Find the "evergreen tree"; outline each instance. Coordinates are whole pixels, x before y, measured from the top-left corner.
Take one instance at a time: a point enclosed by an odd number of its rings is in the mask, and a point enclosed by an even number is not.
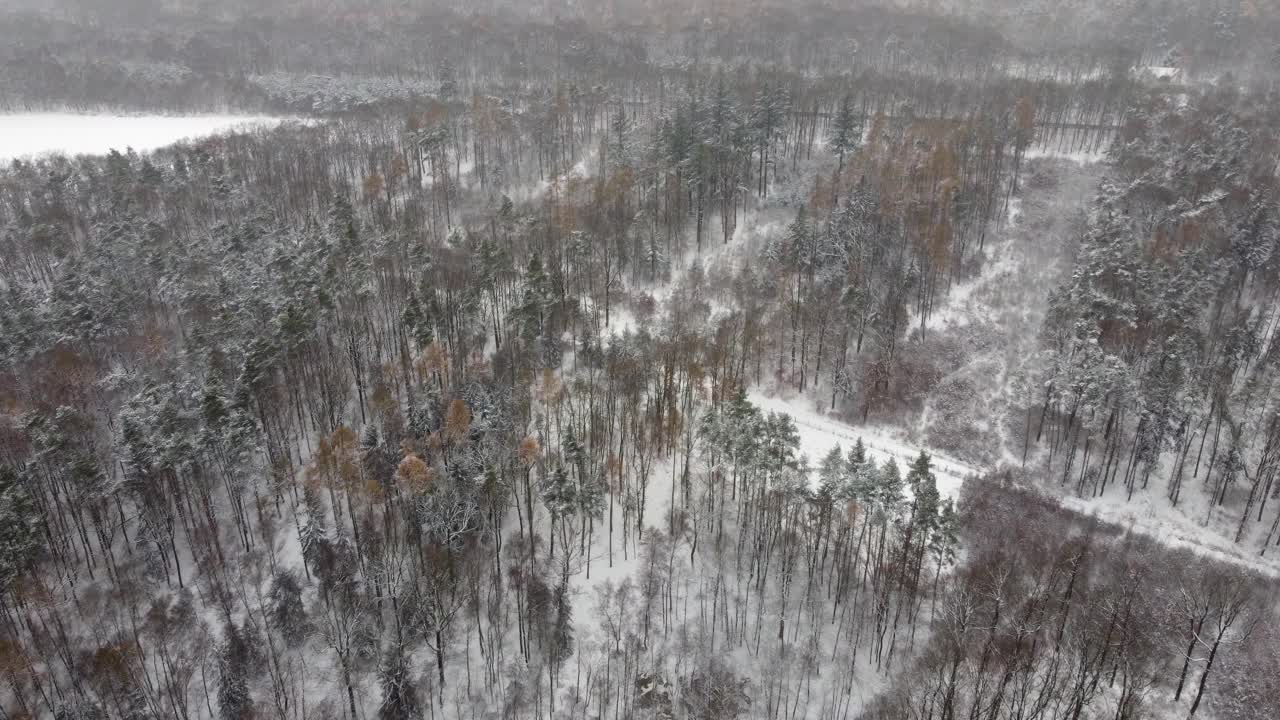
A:
[[[921,450],[911,465],[906,478],[906,482],[913,492],[918,491],[922,483],[928,480],[935,480],[931,468],[931,460],[926,452]]]
[[[846,154],[850,151],[856,149],[859,143],[861,135],[861,128],[855,115],[852,103],[852,97],[848,93],[841,98],[839,106],[833,119],[830,140],[832,149],[836,152],[838,159],[838,172],[843,170]]]
[[[847,468],[841,448],[837,443],[824,457],[821,463],[819,473],[819,487],[818,492],[820,498],[830,499],[836,496],[847,475]]]
[[[304,641],[310,629],[310,625],[302,599],[302,589],[296,575],[291,570],[282,570],[274,575],[267,597],[267,615],[270,626],[278,632],[290,646],[298,646]]]
[[[550,280],[544,270],[541,258],[536,253],[530,258],[525,274],[522,301],[515,314],[521,330],[521,335],[527,342],[531,342],[543,335],[547,320],[547,316],[552,300]]]
[[[894,513],[901,505],[904,498],[902,478],[896,462],[890,458],[879,470],[874,482],[874,501],[887,512]]]
[[[406,328],[419,348],[424,348],[434,342],[434,319],[429,312],[428,308],[424,306],[416,292],[411,292],[402,315],[402,320]]]
[[[857,473],[868,460],[864,444],[860,436],[855,440],[855,444],[850,449],[846,463],[846,471],[851,474]]]
[[[255,715],[254,704],[249,685],[249,675],[254,672],[255,652],[243,630],[228,622],[225,627],[223,640],[218,652],[218,681],[217,694],[219,717],[223,720],[251,720]]]
[[[37,527],[40,522],[39,514],[20,475],[10,467],[0,465],[0,594],[7,592],[17,577],[28,569],[40,546],[40,542]]]
[[[789,414],[770,412],[764,419],[762,429],[759,466],[765,477],[776,481],[784,478],[788,473],[797,470],[799,466],[798,452],[799,446],[799,435],[792,418]]]

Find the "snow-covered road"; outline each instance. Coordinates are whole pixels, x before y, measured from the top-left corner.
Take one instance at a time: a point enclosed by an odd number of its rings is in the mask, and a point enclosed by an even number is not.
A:
[[[815,467],[834,445],[840,445],[846,452],[859,439],[879,464],[893,458],[903,472],[923,448],[930,455],[939,490],[945,496],[954,497],[967,477],[984,473],[984,469],[900,440],[887,430],[871,427],[856,427],[830,417],[811,407],[811,403],[803,398],[786,399],[768,396],[756,389],[749,393],[750,400],[762,410],[789,414],[795,422],[800,434],[801,451],[808,459],[810,465]]]

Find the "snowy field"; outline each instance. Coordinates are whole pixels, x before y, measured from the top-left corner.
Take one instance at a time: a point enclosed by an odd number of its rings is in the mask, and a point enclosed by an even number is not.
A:
[[[88,115],[68,113],[25,113],[21,114],[0,114],[0,161],[59,152],[70,155],[105,154],[113,149],[123,151],[129,148],[139,151],[151,151],[183,140],[211,135],[233,129],[279,123],[281,119],[261,116],[219,115],[174,116],[156,115]]]

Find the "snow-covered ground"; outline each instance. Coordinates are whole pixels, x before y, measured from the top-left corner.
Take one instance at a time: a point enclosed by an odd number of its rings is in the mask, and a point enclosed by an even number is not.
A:
[[[1007,221],[988,242],[983,272],[956,285],[927,319],[926,326],[933,342],[952,341],[970,344],[977,349],[965,356],[966,363],[950,372],[926,403],[915,437],[927,446],[947,448],[959,453],[974,447],[990,450],[988,465],[1010,468],[1033,477],[1044,472],[1042,448],[1033,442],[1024,467],[1024,427],[1021,420],[1008,421],[1010,411],[1025,401],[1025,383],[1039,348],[1038,333],[1049,303],[1046,289],[1058,286],[1070,271],[1078,227],[1071,217],[1079,215],[1104,172],[1102,153],[1056,152],[1047,148],[1027,150],[1022,192],[1009,200]],[[1099,497],[1078,498],[1048,480],[1041,485],[1064,506],[1158,540],[1164,545],[1189,548],[1219,560],[1245,565],[1270,574],[1280,573],[1280,553],[1260,558],[1255,544],[1232,542],[1239,519],[1238,509],[1219,509],[1208,515],[1204,497],[1189,492],[1177,508],[1158,490],[1137,491],[1130,499],[1120,486]],[[1152,477],[1152,485],[1163,484],[1163,476]],[[1044,172],[1039,186],[1030,178]],[[937,471],[940,488],[947,478]]]
[[[756,389],[749,394],[751,402],[766,412],[777,412],[789,414],[795,422],[800,435],[801,452],[805,455],[811,468],[815,468],[825,455],[837,444],[847,452],[860,438],[872,458],[882,464],[892,459],[904,473],[922,449],[929,453],[939,489],[943,496],[954,497],[967,477],[989,471],[970,464],[900,440],[895,433],[885,429],[870,427],[856,427],[830,417],[811,407],[811,403],[802,397],[787,399],[767,396]]]
[[[757,389],[748,393],[749,400],[762,411],[789,414],[795,422],[800,438],[800,452],[807,458],[810,469],[815,471],[822,458],[837,444],[846,453],[860,438],[870,456],[880,464],[894,460],[904,475],[922,448],[929,453],[940,493],[945,497],[955,497],[966,478],[988,472],[989,468],[982,468],[902,440],[891,429],[872,427],[856,427],[824,414],[803,397],[773,397]],[[601,523],[592,547],[589,577],[578,576],[576,588],[590,599],[593,587],[606,580],[619,581],[634,574],[639,564],[639,550],[629,547],[624,555],[620,522],[615,531],[613,564],[611,568],[606,554],[607,526]],[[645,525],[665,529],[671,504],[671,492],[677,478],[679,459],[666,458],[656,463],[649,482],[645,505]]]
[[[1024,161],[1045,158],[1063,159],[1083,165],[1102,162],[1106,156],[1106,148],[1090,151],[1080,151],[1066,152],[1043,146],[1034,146],[1026,150],[1023,156]]]
[[[1230,538],[1190,517],[1187,506],[1205,504],[1187,502],[1181,507],[1172,506],[1162,492],[1137,492],[1128,500],[1123,493],[1110,493],[1099,497],[1083,498],[1065,495],[1059,499],[1064,506],[1086,515],[1093,515],[1102,520],[1152,538],[1169,547],[1183,547],[1218,560],[1248,567],[1273,576],[1280,576],[1279,554],[1274,552],[1268,556],[1260,556],[1254,547],[1232,542]]]
[[[114,149],[124,152],[128,147],[138,151],[151,151],[183,140],[211,135],[234,129],[279,123],[281,119],[261,116],[223,115],[168,116],[164,115],[91,115],[68,113],[24,113],[20,114],[0,114],[0,161],[58,152],[70,155],[104,154]]]
[[[564,188],[572,181],[589,179],[595,175],[599,149],[596,144],[588,144],[577,151],[575,156],[579,158],[575,164],[564,172],[538,180],[523,187],[508,190],[507,196],[516,202],[533,202],[547,195],[553,187]]]

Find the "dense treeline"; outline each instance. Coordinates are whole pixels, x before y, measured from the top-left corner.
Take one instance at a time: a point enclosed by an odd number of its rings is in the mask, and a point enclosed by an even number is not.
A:
[[[669,28],[652,24],[550,22],[550,15],[528,20],[500,10],[486,16],[446,7],[337,8],[330,12],[257,4],[241,13],[216,13],[139,0],[137,8],[107,13],[99,5],[71,12],[9,10],[0,24],[0,93],[5,109],[150,107],[178,111],[243,110],[330,114],[389,107],[401,110],[423,100],[494,94],[522,101],[555,86],[609,87],[624,100],[687,84],[691,69],[752,71],[761,68],[805,78],[850,78],[869,89],[876,110],[908,105],[917,116],[962,118],[975,114],[997,86],[1007,85],[1002,103],[1027,95],[1036,96],[1043,120],[1070,125],[1117,125],[1126,81],[1138,58],[1117,45],[1082,46],[1077,53],[1041,57],[1019,50],[976,22],[874,7],[796,12],[766,9],[739,19],[731,14],[707,26],[698,21]]]
[[[994,53],[1023,68],[1058,71],[1074,66],[1104,68],[1118,58],[1140,58],[1143,64],[1180,64],[1201,75],[1231,72],[1266,87],[1266,70],[1273,61],[1280,13],[1274,0],[1216,3],[1181,0],[1133,0],[1125,2],[1030,2],[1011,7],[1002,2],[875,1],[839,4],[782,2],[775,0],[684,2],[677,0],[611,0],[588,4],[551,0],[528,2],[480,0],[461,7],[465,14],[528,24],[549,22],[660,39],[662,52],[677,55],[707,48],[723,56],[811,64],[825,72],[845,61],[848,51],[874,52],[891,36],[913,62],[939,53],[978,69]],[[106,23],[196,19],[208,30],[247,17],[303,28],[320,20],[358,44],[359,54],[349,45],[331,46],[353,63],[385,63],[395,52],[368,42],[351,28],[362,24],[379,32],[394,32],[396,26],[460,7],[454,0],[234,0],[217,4],[193,0],[122,0],[114,13],[92,0],[8,0],[14,8],[41,11],[59,18]],[[791,26],[802,31],[783,41],[769,36]],[[190,32],[190,27],[178,23],[176,30]]]
[[[1130,71],[1138,56],[1105,40],[1040,54],[979,21],[902,8],[791,9],[734,4],[637,23],[655,7],[607,4],[531,21],[508,8],[465,14],[429,3],[284,2],[237,5],[139,0],[110,13],[79,1],[3,12],[0,96],[12,107],[135,105],[166,109],[257,108],[333,117],[176,145],[155,153],[12,161],[0,174],[0,711],[8,718],[620,718],[1137,717],[1175,703],[1232,717],[1275,700],[1259,677],[1275,656],[1268,583],[1244,571],[1155,549],[993,483],[971,486],[959,511],[932,458],[855,443],[809,458],[793,418],[752,404],[751,387],[801,393],[849,419],[892,421],[910,415],[938,380],[924,341],[949,293],[993,260],[987,244],[1011,215],[1033,150],[1095,151],[1117,138],[1072,281],[1057,293],[1016,423],[1031,470],[1084,494],[1164,480],[1175,504],[1194,483],[1248,535],[1276,505],[1273,378],[1276,117],[1262,97],[1174,84],[1153,92]]]
[[[1273,0],[1248,0],[1239,3],[1187,2],[1180,0],[1131,0],[1120,2],[1093,2],[1064,3],[1033,0],[1011,9],[998,2],[979,2],[957,3],[956,12],[988,18],[1019,45],[1031,46],[1049,54],[1070,53],[1083,42],[1111,42],[1125,44],[1139,53],[1146,64],[1184,67],[1193,73],[1213,76],[1230,73],[1261,88],[1275,87],[1269,77],[1276,61],[1277,24],[1280,20],[1280,6]]]
[[[777,345],[776,380],[804,392],[810,385],[828,388],[833,409],[838,403],[862,416],[902,406],[913,368],[899,357],[908,325],[917,322],[923,333],[932,309],[952,284],[980,267],[985,236],[995,219],[1005,212],[1006,191],[1015,183],[1021,158],[1034,136],[1030,102],[1023,99],[1013,110],[1013,125],[1004,127],[985,122],[917,121],[892,127],[880,115],[873,120],[865,145],[855,146],[846,166],[825,183],[819,176],[807,205],[802,205],[787,232],[776,235],[764,249],[765,269],[775,280],[776,314],[769,322],[790,337]],[[857,122],[845,107],[832,125],[831,145],[845,163],[845,125]],[[760,380],[761,356],[757,356],[756,381]]]
[[[716,547],[725,533],[725,501],[692,492],[697,417],[735,397],[750,378],[748,359],[790,355],[817,342],[813,374],[822,375],[827,347],[860,349],[865,326],[895,338],[906,308],[906,267],[933,258],[923,297],[930,300],[997,209],[1031,135],[1030,100],[1018,103],[1012,128],[895,117],[867,104],[854,85],[824,96],[820,85],[794,91],[780,81],[719,75],[643,112],[599,94],[559,90],[516,123],[501,104],[437,102],[407,116],[289,127],[166,150],[155,156],[16,162],[5,176],[6,492],[15,497],[13,518],[38,507],[37,523],[17,523],[7,564],[14,656],[31,661],[13,678],[16,698],[27,707],[107,701],[92,686],[102,669],[78,656],[90,647],[123,674],[109,688],[117,711],[192,712],[194,665],[151,655],[138,612],[184,612],[184,634],[196,624],[190,607],[218,616],[199,662],[217,658],[219,708],[270,696],[279,714],[296,713],[307,692],[300,648],[331,650],[331,669],[356,714],[356,688],[371,656],[404,688],[404,658],[429,650],[436,658],[433,708],[443,704],[456,631],[469,674],[473,629],[494,690],[514,644],[527,662],[544,663],[534,682],[534,708],[555,702],[560,665],[571,655],[570,581],[589,560],[597,523],[632,557],[646,528],[663,519],[644,516],[656,463],[682,458],[680,507],[719,507]],[[661,283],[686,254],[733,242],[740,215],[765,208],[779,187],[804,188],[815,162],[823,166],[805,212],[766,257],[787,269],[774,296],[779,312],[738,305],[728,315],[709,316],[712,290],[698,271],[685,275],[653,330],[610,340],[605,331],[625,283]],[[853,639],[845,652],[861,652],[864,618],[876,618],[876,663],[888,663],[904,623],[914,631],[933,527],[892,493],[877,495],[879,532],[849,519],[836,554],[806,561],[809,587],[841,561],[870,594],[844,629]],[[782,505],[766,490],[784,470],[754,472],[728,527],[738,534],[736,566],[764,564],[812,499],[793,478]],[[838,330],[798,322],[796,292],[849,294],[862,286],[896,288],[888,300],[874,296]],[[757,579],[758,607],[790,598],[790,584]],[[115,596],[107,623],[80,596],[89,588]],[[737,642],[760,650],[760,610],[750,632],[739,619]],[[833,252],[844,253],[835,278],[813,272]],[[504,586],[531,594],[527,607],[502,604]],[[258,656],[271,687],[248,689]],[[793,437],[782,468],[802,478]],[[36,630],[37,623],[63,625],[53,637]],[[799,379],[808,372],[808,349],[799,354]]]
[[[1112,151],[1110,178],[1102,185],[1071,280],[1053,296],[1045,329],[1048,363],[1043,372],[1043,414],[1027,410],[1026,442],[1047,445],[1044,464],[1059,482],[1082,495],[1102,495],[1110,486],[1126,493],[1162,491],[1174,506],[1190,501],[1205,522],[1228,524],[1236,543],[1250,536],[1261,554],[1279,540],[1280,514],[1266,514],[1280,487],[1276,482],[1277,434],[1275,399],[1274,336],[1280,233],[1277,205],[1277,139],[1275,109],[1239,101],[1228,91],[1181,103],[1175,95],[1154,94],[1131,115]]]
[[[1097,717],[1130,718],[1196,716],[1215,687],[1225,687],[1213,711],[1216,718],[1267,718],[1280,710],[1268,677],[1276,659],[1276,580],[1196,554],[1193,550],[1171,550],[1153,541],[1075,514],[1030,491],[1001,486],[998,480],[967,484],[957,517],[967,557],[940,595],[929,646],[918,663],[867,711],[871,718],[1019,717],[1027,719]]]
[[[660,284],[685,253],[734,242],[736,218],[806,175],[815,147],[837,175],[817,203],[836,206],[856,167],[863,194],[896,176],[893,158],[930,137],[881,114],[865,151],[849,94],[830,121],[790,111],[792,96],[776,84],[751,92],[720,78],[675,101],[658,117],[618,110],[594,95],[558,93],[536,127],[481,122],[488,116],[438,103],[407,117],[291,126],[175,147],[157,154],[15,162],[4,176],[4,440],[6,647],[13,703],[26,713],[104,706],[111,716],[243,716],[254,708],[282,717],[303,717],[317,689],[338,714],[362,717],[374,676],[389,718],[485,701],[510,713],[553,712],[557,703],[638,703],[622,690],[645,678],[675,686],[677,700],[728,683],[699,653],[668,654],[675,627],[694,628],[687,601],[708,601],[726,623],[706,643],[761,653],[765,628],[777,618],[776,650],[815,646],[817,618],[839,615],[850,688],[861,652],[884,671],[909,639],[948,556],[944,511],[923,455],[905,478],[916,491],[908,503],[895,465],[881,469],[858,453],[825,461],[823,490],[810,494],[794,428],[785,416],[757,417],[742,397],[748,359],[762,346],[781,355],[786,336],[743,327],[748,310],[712,319],[706,277],[691,269],[634,332],[608,332],[625,283]],[[615,557],[649,565],[644,614],[626,611],[605,667],[620,653],[621,667],[598,687],[566,679],[575,646],[573,580]],[[811,658],[769,690],[764,703],[804,703],[848,713],[848,700],[809,687],[820,669]],[[670,517],[655,516],[649,485],[662,464],[670,466]],[[988,153],[983,181],[999,185],[1013,167]],[[719,569],[715,588],[693,583],[709,552]],[[878,252],[903,255],[904,236],[886,233]],[[731,430],[711,420],[723,405],[734,416]],[[690,552],[683,575],[672,560],[681,544]],[[619,584],[608,602],[632,604]],[[912,194],[927,205],[930,178]],[[765,436],[769,451],[739,445]],[[734,458],[726,490],[723,457]],[[600,175],[565,174],[573,164]],[[663,641],[649,638],[660,617]]]

